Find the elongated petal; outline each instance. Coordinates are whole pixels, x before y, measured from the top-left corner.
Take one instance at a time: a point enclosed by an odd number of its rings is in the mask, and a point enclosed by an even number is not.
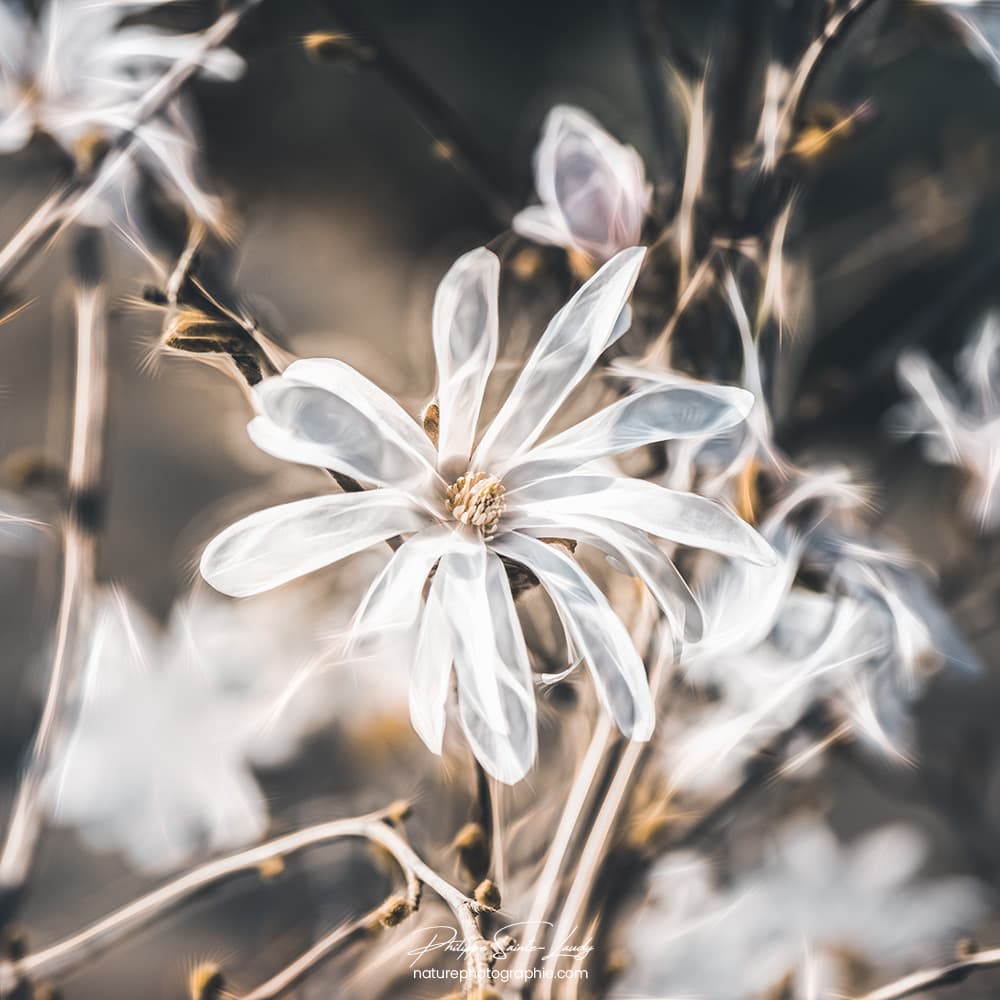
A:
[[[409,692],[411,722],[416,732],[432,752],[441,754],[446,720],[446,706],[453,655],[447,609],[442,599],[444,580],[438,572],[431,583],[421,618],[411,665]]]
[[[638,276],[645,253],[643,248],[633,247],[618,254],[587,282],[555,316],[532,353],[506,401],[480,443],[474,462],[477,467],[498,473],[499,466],[531,447],[572,390],[592,367],[601,353],[609,347],[615,332],[623,333],[616,325]]]
[[[955,462],[961,454],[957,439],[960,417],[953,402],[946,393],[942,376],[926,355],[919,352],[909,352],[900,357],[897,367],[899,379],[923,405],[933,422],[935,430]]]
[[[454,660],[461,689],[461,698],[470,704],[492,729],[507,736],[507,725],[501,710],[491,610],[486,590],[487,550],[480,535],[469,531],[467,540],[457,533],[451,547],[441,558],[435,579],[441,578],[441,598],[447,610]]]
[[[201,559],[201,574],[216,589],[231,596],[242,597],[271,589],[398,534],[417,531],[428,523],[427,515],[415,508],[410,498],[401,492],[387,490],[368,493],[340,494],[310,498],[267,509],[248,516],[220,533],[206,548]]]
[[[469,673],[477,669],[477,665],[456,655],[460,716],[465,734],[477,758],[492,776],[508,784],[516,783],[531,769],[537,751],[536,709],[532,675],[528,654],[504,567],[500,559],[491,553],[487,557],[485,578],[486,600],[493,637],[494,657],[492,668],[495,673],[501,729],[496,727],[475,698],[466,697],[470,684]],[[472,677],[470,686],[477,686]]]
[[[255,388],[255,396],[262,413],[247,427],[251,438],[261,449],[282,459],[334,470],[375,485],[397,487],[425,495],[437,478],[433,466],[414,445],[414,441],[399,434],[391,413],[379,411],[351,393],[336,394],[324,388],[296,381],[287,375],[266,380]]]
[[[693,381],[654,386],[622,399],[528,452],[519,463],[504,475],[508,488],[558,473],[570,472],[596,459],[669,439],[711,437],[731,428],[745,419],[753,408],[754,396],[741,388],[697,383]]]
[[[592,673],[600,700],[625,735],[636,740],[648,740],[654,727],[655,711],[642,662],[625,627],[600,591],[575,562],[552,546],[511,531],[495,539],[492,544],[495,551],[528,568],[538,579],[553,603],[574,648],[586,661]]]
[[[495,254],[485,248],[479,248],[459,258],[438,287],[433,309],[433,338],[439,378],[438,399],[440,414],[438,450],[440,467],[453,458],[468,459],[472,449],[487,380],[496,359],[498,342],[498,290],[500,263]]]
[[[692,494],[670,490],[648,482],[622,477],[579,474],[546,479],[508,493],[508,517],[522,520],[535,513],[558,521],[560,515],[589,515],[617,521],[653,535],[690,547],[702,548],[772,566],[776,557],[768,543],[752,528],[735,514],[720,504]]]
[[[605,553],[619,571],[638,577],[646,587],[667,619],[674,635],[693,643],[702,638],[703,618],[701,606],[672,561],[642,532],[604,518],[562,515],[556,520],[529,516],[524,521],[514,520],[511,529],[539,538],[559,536],[573,539],[592,546]]]
[[[374,580],[362,600],[352,622],[348,650],[352,649],[358,642],[385,637],[388,632],[414,625],[418,619],[423,598],[424,587],[433,567],[447,549],[453,530],[449,525],[432,524],[405,541]]]

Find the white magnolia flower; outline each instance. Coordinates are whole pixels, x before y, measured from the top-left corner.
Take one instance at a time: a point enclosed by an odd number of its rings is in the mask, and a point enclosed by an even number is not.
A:
[[[541,204],[524,209],[513,218],[512,227],[520,235],[540,243],[551,244],[578,251],[594,261],[604,262],[621,250],[639,243],[643,224],[650,207],[651,189],[646,180],[642,159],[633,147],[621,144],[605,131],[588,113],[574,107],[559,104],[548,113],[542,139],[535,153],[535,187]]]
[[[333,359],[301,360],[254,390],[259,415],[248,427],[255,444],[279,458],[340,471],[378,489],[306,499],[253,514],[214,538],[202,557],[202,573],[213,586],[236,597],[262,592],[398,535],[405,539],[363,599],[353,629],[355,639],[412,629],[410,701],[413,725],[432,751],[441,752],[452,664],[457,677],[460,718],[468,740],[486,768],[503,781],[515,782],[530,768],[536,749],[534,677],[508,580],[508,566],[525,568],[544,588],[559,614],[573,658],[588,663],[600,698],[626,735],[645,740],[653,729],[654,712],[643,664],[624,625],[603,595],[563,546],[543,539],[574,539],[608,554],[614,565],[641,579],[679,632],[697,627],[698,609],[682,577],[649,536],[765,563],[774,557],[766,543],[732,512],[704,498],[592,468],[597,460],[667,438],[716,433],[744,418],[752,401],[743,389],[707,385],[657,386],[623,399],[539,445],[539,438],[571,392],[623,330],[619,321],[645,254],[639,247],[624,251],[602,268],[550,322],[498,414],[475,441],[484,392],[498,349],[498,259],[483,247],[460,258],[440,284],[434,305],[433,336],[439,376],[437,446],[397,403],[357,371]]]
[[[982,531],[991,531],[1000,526],[1000,319],[990,315],[960,357],[956,366],[962,384],[953,384],[923,352],[910,352],[902,356],[898,364],[898,376],[913,401],[902,410],[902,419],[897,429],[900,433],[922,435],[927,458],[932,462],[959,466],[969,476],[968,495],[969,507]]]
[[[780,832],[771,855],[720,886],[707,860],[689,853],[668,855],[653,869],[649,903],[637,913],[625,942],[634,956],[620,990],[646,996],[697,997],[701,1000],[757,1000],[792,974],[789,996],[799,1000],[840,996],[857,985],[849,980],[852,963],[861,963],[884,979],[951,946],[984,915],[984,896],[976,883],[964,877],[918,879],[928,847],[918,831],[902,824],[882,827],[844,846],[821,822],[798,820]]]
[[[37,16],[18,0],[0,1],[0,153],[15,152],[27,144],[34,132],[45,132],[76,158],[85,157],[87,146],[113,141],[134,128],[137,103],[176,59],[189,58],[201,43],[200,35],[171,33],[152,26],[122,23],[127,16],[161,4],[139,0],[45,0]],[[173,101],[162,115],[135,128],[138,161],[166,182],[202,219],[218,222],[219,201],[203,191],[195,176],[196,140],[180,100]],[[230,50],[218,49],[206,55],[201,69],[216,79],[233,80],[243,72],[243,61]],[[139,176],[133,168],[123,181],[124,194]]]
[[[44,797],[55,821],[76,827],[95,848],[122,850],[139,870],[171,870],[197,854],[237,847],[259,838],[266,831],[269,811],[250,765],[272,766],[288,760],[305,735],[326,719],[331,699],[318,697],[315,685],[288,695],[291,683],[305,667],[311,652],[292,608],[225,602],[216,597],[194,597],[175,609],[163,633],[117,593],[102,599],[86,645],[86,658],[73,724],[57,747],[44,784]]]

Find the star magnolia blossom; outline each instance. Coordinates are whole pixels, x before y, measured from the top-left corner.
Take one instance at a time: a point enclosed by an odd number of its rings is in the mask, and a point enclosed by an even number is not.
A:
[[[161,4],[139,0],[47,0],[36,19],[20,2],[0,2],[0,153],[12,153],[26,146],[34,132],[45,132],[75,157],[84,156],[88,145],[110,141],[135,128],[134,106],[175,60],[191,57],[202,42],[198,34],[174,34],[146,25],[121,26],[124,17]],[[197,215],[211,222],[218,222],[219,202],[199,188],[194,169],[195,138],[178,101],[174,101],[164,114],[136,128],[138,159],[174,187]],[[217,79],[233,80],[243,72],[243,61],[232,51],[219,49],[207,54],[201,69]],[[134,182],[138,174],[132,170],[126,182]]]
[[[936,463],[960,466],[969,476],[968,504],[982,531],[992,531],[1000,527],[1000,321],[991,315],[959,358],[958,368],[964,384],[953,385],[924,352],[910,352],[902,356],[898,364],[898,376],[904,388],[913,398],[897,431],[923,436],[926,457]]]
[[[434,305],[433,336],[439,376],[437,448],[402,407],[357,371],[333,359],[301,360],[255,389],[259,416],[248,425],[254,443],[279,458],[340,471],[379,489],[305,499],[253,514],[216,536],[202,556],[202,574],[215,588],[238,597],[266,590],[398,535],[406,539],[366,594],[353,624],[353,641],[404,630],[412,648],[410,702],[413,725],[432,751],[441,751],[452,665],[457,677],[460,719],[468,739],[485,768],[505,783],[519,780],[530,768],[536,749],[533,675],[504,562],[526,568],[540,582],[559,614],[573,658],[586,661],[601,700],[626,735],[642,740],[653,731],[654,710],[641,658],[607,599],[562,546],[542,539],[574,539],[594,546],[642,580],[675,628],[697,634],[698,606],[676,568],[647,535],[761,562],[773,559],[767,542],[729,510],[700,497],[592,468],[599,459],[669,438],[718,433],[744,418],[753,402],[740,388],[693,384],[658,386],[625,398],[541,444],[536,443],[556,412],[603,352],[624,332],[619,320],[640,270],[644,249],[626,249],[597,273],[551,321],[498,414],[474,443],[485,387],[497,354],[499,260],[483,247],[460,258],[440,284]]]
[[[620,143],[605,131],[590,115],[578,108],[560,105],[551,110],[544,125],[543,136],[535,155],[535,186],[541,205],[528,207],[515,216],[511,227],[521,235],[540,243],[551,244],[578,251],[594,261],[603,262],[619,251],[639,242],[644,221],[650,205],[651,189],[646,181],[643,161],[634,148]]]

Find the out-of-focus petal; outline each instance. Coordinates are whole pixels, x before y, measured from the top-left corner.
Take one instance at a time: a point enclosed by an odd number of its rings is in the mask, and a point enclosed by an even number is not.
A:
[[[551,110],[546,120],[535,160],[536,191],[552,218],[561,220],[561,227],[553,226],[552,235],[562,228],[569,238],[547,241],[574,248],[599,261],[607,260],[616,252],[639,241],[644,220],[650,201],[650,190],[642,161],[634,149],[617,142],[590,115],[578,108],[560,104]]]
[[[511,228],[520,235],[535,242],[547,245],[567,246],[571,244],[571,238],[559,213],[545,205],[534,205],[521,210],[513,218]]]

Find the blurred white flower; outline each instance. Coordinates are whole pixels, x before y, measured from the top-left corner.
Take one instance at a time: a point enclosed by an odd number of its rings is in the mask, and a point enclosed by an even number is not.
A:
[[[821,822],[798,820],[780,832],[769,857],[720,886],[708,862],[693,853],[667,855],[653,870],[648,904],[636,913],[625,941],[634,956],[619,990],[649,996],[696,996],[703,1000],[757,1000],[791,974],[790,994],[795,1000],[839,996],[856,985],[849,980],[851,963],[859,963],[885,977],[950,946],[985,914],[984,896],[974,880],[959,877],[917,880],[928,849],[917,830],[901,824],[883,827],[843,846]],[[810,995],[810,985],[820,990]]]
[[[531,766],[536,750],[534,679],[507,572],[520,567],[539,581],[558,612],[573,658],[589,665],[600,699],[627,736],[648,739],[654,724],[653,706],[642,662],[624,625],[602,593],[563,547],[544,540],[571,539],[594,546],[645,584],[679,634],[699,626],[697,605],[677,569],[648,536],[761,562],[774,560],[769,546],[735,514],[703,498],[591,468],[600,459],[669,438],[715,434],[744,418],[752,401],[743,389],[705,385],[658,385],[613,404],[539,445],[538,440],[560,407],[603,352],[624,332],[618,321],[639,273],[644,251],[637,247],[621,253],[601,269],[550,322],[502,407],[475,444],[485,386],[497,354],[499,260],[485,248],[462,256],[437,288],[432,333],[439,374],[436,449],[419,425],[390,397],[351,367],[331,359],[301,360],[254,390],[259,415],[248,427],[255,444],[279,458],[339,471],[380,489],[310,498],[253,514],[212,540],[202,558],[202,573],[213,586],[235,597],[259,593],[398,535],[406,538],[365,596],[353,626],[353,642],[404,632],[411,652],[410,713],[415,729],[434,752],[441,752],[452,664],[457,676],[460,719],[473,750],[491,774],[506,782],[518,781]]]
[[[979,58],[990,70],[994,77],[1000,82],[1000,7],[995,0],[917,0],[922,4],[943,9],[953,19],[971,52]]]
[[[959,466],[969,476],[968,493],[969,508],[982,532],[1000,528],[1000,318],[990,314],[959,357],[956,367],[960,380],[958,384],[951,382],[925,353],[912,351],[903,355],[898,362],[898,376],[904,388],[912,397],[910,404],[902,408],[897,432],[923,436],[925,454],[931,462]]]
[[[36,551],[46,527],[44,523],[32,517],[29,506],[19,497],[0,490],[0,552],[6,555],[23,556],[30,555]]]
[[[204,192],[196,177],[196,139],[182,101],[174,100],[163,114],[134,128],[136,104],[175,60],[191,57],[201,44],[200,35],[171,33],[159,28],[123,21],[128,16],[161,4],[142,0],[45,0],[37,16],[18,0],[0,2],[0,153],[14,152],[26,145],[36,131],[48,134],[76,159],[86,162],[90,149],[134,130],[137,138],[137,160],[179,195],[199,217],[217,225],[221,209],[217,199]],[[231,50],[217,49],[206,55],[201,70],[215,79],[233,80],[243,72],[243,61]],[[125,200],[140,176],[134,167],[121,180],[118,195]]]
[[[619,251],[639,243],[643,224],[650,207],[651,188],[646,179],[642,159],[633,147],[621,144],[605,131],[590,115],[578,108],[559,104],[549,112],[544,125],[542,138],[535,154],[535,187],[541,204],[524,209],[513,218],[512,227],[520,235],[540,243],[556,245],[579,252],[595,262],[604,262]]]
[[[229,603],[213,595],[197,595],[175,608],[165,631],[161,631],[119,593],[102,596],[83,649],[86,657],[73,723],[57,747],[44,784],[44,797],[55,821],[76,827],[95,848],[121,850],[139,870],[171,870],[197,854],[236,847],[261,837],[268,825],[268,809],[250,765],[274,766],[290,758],[306,734],[328,718],[330,696],[318,697],[316,686],[288,687],[310,657],[309,637],[287,604]]]

